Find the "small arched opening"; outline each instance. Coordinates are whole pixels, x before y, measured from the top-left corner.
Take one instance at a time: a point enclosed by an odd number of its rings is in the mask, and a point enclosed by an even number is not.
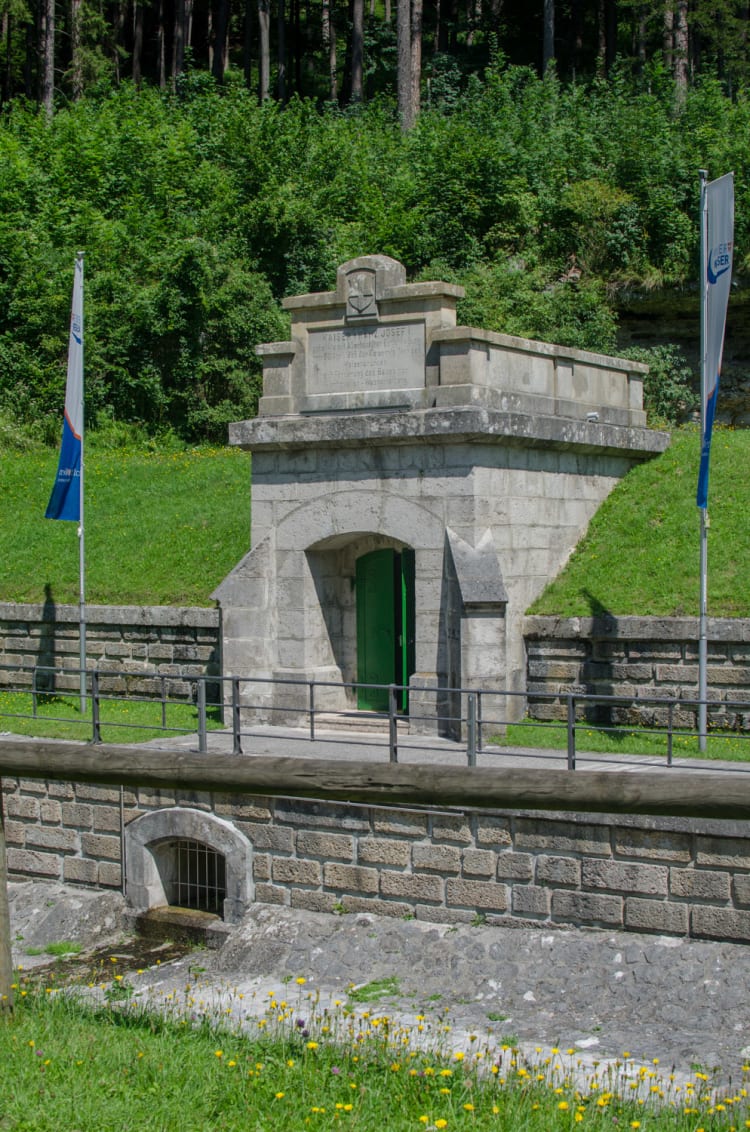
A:
[[[254,896],[252,877],[252,845],[230,822],[209,813],[183,808],[170,808],[145,814],[128,824],[125,831],[126,899],[136,912],[145,912],[155,908],[173,906],[215,914],[229,924],[241,919]]]

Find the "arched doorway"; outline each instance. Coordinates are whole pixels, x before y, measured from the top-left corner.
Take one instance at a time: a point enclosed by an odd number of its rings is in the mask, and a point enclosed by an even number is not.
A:
[[[360,710],[388,710],[388,684],[402,686],[398,696],[398,709],[403,712],[408,711],[408,682],[415,669],[415,615],[414,611],[415,567],[414,551],[408,548],[398,551],[391,548],[382,548],[360,556],[356,562],[357,688],[357,705]]]

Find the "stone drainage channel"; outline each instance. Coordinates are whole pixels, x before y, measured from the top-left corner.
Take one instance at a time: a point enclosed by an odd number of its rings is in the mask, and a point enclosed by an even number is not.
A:
[[[198,950],[148,943],[129,934],[132,924],[119,894],[89,892],[50,883],[24,882],[10,885],[14,963],[24,966],[24,976],[44,978],[45,943],[78,937],[88,955],[114,956],[133,991],[133,1002],[250,1029],[267,1014],[270,1000],[287,1002],[294,1015],[307,1022],[327,1008],[335,1014],[347,1003],[362,1030],[373,1016],[388,1016],[391,1032],[408,1033],[410,1042],[469,1059],[481,1052],[486,1064],[506,1065],[518,1054],[533,1065],[554,1067],[588,1091],[595,1077],[604,1089],[619,1088],[633,1096],[650,1095],[659,1087],[669,1096],[704,1072],[711,1085],[739,1087],[750,1050],[750,948],[739,945],[590,930],[522,928],[435,924],[358,914],[337,916],[254,905],[241,923],[224,934],[223,946]],[[96,987],[84,993],[100,998],[102,990]]]

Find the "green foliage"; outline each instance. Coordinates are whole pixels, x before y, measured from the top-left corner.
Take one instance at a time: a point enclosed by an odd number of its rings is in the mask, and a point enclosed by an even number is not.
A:
[[[568,85],[496,58],[483,79],[456,72],[448,57],[434,62],[431,103],[408,134],[401,132],[392,102],[380,99],[346,112],[300,100],[260,105],[240,84],[229,81],[219,90],[202,72],[187,72],[174,95],[125,85],[84,98],[47,119],[22,103],[13,104],[0,123],[0,414],[56,442],[63,399],[73,262],[77,248],[86,251],[86,409],[88,421],[140,422],[154,435],[171,428],[190,441],[225,440],[227,421],[254,414],[262,369],[254,346],[289,335],[283,295],[332,288],[340,261],[376,251],[401,259],[412,277],[449,277],[468,288],[460,317],[481,326],[602,351],[614,348],[616,296],[623,286],[650,287],[689,280],[696,272],[699,167],[716,176],[733,167],[737,177],[736,271],[750,263],[750,155],[743,140],[750,134],[750,104],[742,97],[729,101],[716,81],[705,78],[688,93],[678,117],[670,90],[638,88],[619,70],[607,81]]]
[[[699,408],[700,404],[699,396],[693,391],[693,376],[692,371],[683,354],[678,348],[671,345],[663,345],[650,348],[632,348],[626,351],[626,357],[649,365],[649,372],[644,379],[644,402],[650,427],[670,427],[684,420],[689,413]]]

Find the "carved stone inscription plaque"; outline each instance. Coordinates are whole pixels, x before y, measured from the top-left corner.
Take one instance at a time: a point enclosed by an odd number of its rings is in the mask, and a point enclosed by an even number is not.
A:
[[[346,393],[363,390],[379,390],[419,388],[425,385],[425,341],[424,324],[420,323],[350,327],[329,331],[311,331],[308,340],[307,365],[307,394]]]

